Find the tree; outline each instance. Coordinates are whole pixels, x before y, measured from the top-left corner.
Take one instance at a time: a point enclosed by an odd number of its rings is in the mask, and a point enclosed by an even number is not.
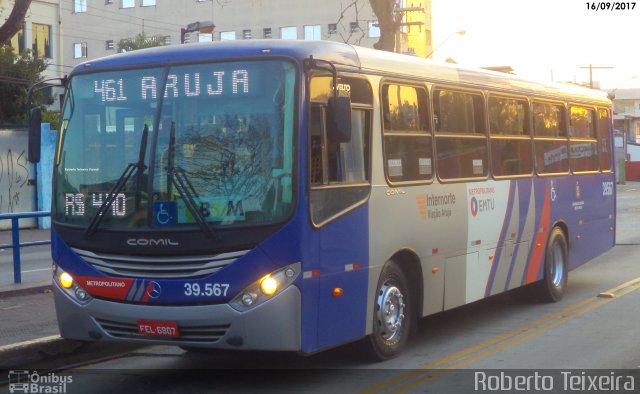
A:
[[[0,47],[0,123],[11,124],[24,124],[27,119],[27,93],[28,87],[34,83],[42,80],[41,73],[46,69],[47,65],[46,61],[42,59],[34,58],[29,50],[24,51],[17,55],[9,45],[4,45]],[[36,105],[50,104],[50,97],[46,100],[40,92],[36,92],[31,101]]]
[[[127,52],[140,49],[162,46],[164,45],[164,37],[161,35],[148,36],[144,33],[140,33],[133,38],[121,39],[118,44],[118,52]]]
[[[0,45],[6,44],[23,26],[26,13],[30,6],[32,0],[16,0],[11,13],[9,17],[6,21],[0,28]]]
[[[360,22],[360,14],[367,1],[375,15],[380,29],[380,36],[377,43],[373,44],[375,49],[383,50],[392,52],[395,50],[396,38],[402,22],[402,14],[397,11],[399,0],[352,0],[342,8],[336,24],[343,22],[347,17],[346,12],[354,12],[356,24]],[[365,36],[365,31],[360,26],[354,30],[351,26],[345,26],[345,29],[349,34],[345,36],[340,33],[342,40],[346,43],[352,43],[359,44]]]
[[[400,28],[402,21],[402,14],[396,12],[398,5],[397,0],[369,0],[372,9],[378,20],[381,34],[378,42],[374,44],[374,48],[381,50],[389,51],[393,52],[395,48],[395,38]]]

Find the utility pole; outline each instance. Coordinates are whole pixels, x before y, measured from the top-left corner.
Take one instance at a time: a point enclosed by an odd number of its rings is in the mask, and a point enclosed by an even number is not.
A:
[[[590,73],[589,80],[590,81],[589,84],[590,88],[593,89],[593,69],[611,69],[614,67],[608,66],[594,66],[591,64],[588,65],[590,66],[581,66],[581,69],[589,69],[589,75]]]

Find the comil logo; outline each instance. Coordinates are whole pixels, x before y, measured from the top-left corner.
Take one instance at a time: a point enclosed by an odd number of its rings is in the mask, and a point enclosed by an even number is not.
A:
[[[44,393],[61,394],[67,392],[67,385],[73,382],[72,376],[61,376],[51,372],[41,376],[37,371],[17,370],[12,370],[8,372],[9,386],[9,393]]]

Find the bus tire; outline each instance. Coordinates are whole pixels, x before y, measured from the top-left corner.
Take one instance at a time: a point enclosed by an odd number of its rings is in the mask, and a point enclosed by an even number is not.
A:
[[[554,227],[549,237],[545,253],[544,272],[543,280],[534,285],[534,290],[535,294],[541,301],[548,302],[557,302],[561,300],[567,287],[568,273],[568,246],[566,238],[563,231],[559,227]]]
[[[408,281],[403,271],[395,261],[391,260],[384,265],[378,281],[373,314],[373,332],[366,340],[369,352],[373,359],[380,361],[388,360],[397,356],[401,353],[405,346],[409,337],[413,316],[413,305]]]

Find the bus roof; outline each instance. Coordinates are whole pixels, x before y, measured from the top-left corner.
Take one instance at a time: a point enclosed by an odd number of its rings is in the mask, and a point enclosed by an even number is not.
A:
[[[611,103],[606,93],[574,85],[554,83],[542,83],[524,79],[515,75],[445,63],[440,63],[418,57],[398,54],[329,41],[277,40],[266,40],[227,41],[158,47],[117,54],[81,63],[74,68],[71,74],[127,67],[135,67],[154,66],[188,62],[203,62],[251,57],[276,56],[289,57],[301,62],[310,56],[331,62],[343,70],[363,71],[401,78],[432,81],[437,83],[478,87],[514,93],[561,99],[566,98],[609,106]]]

